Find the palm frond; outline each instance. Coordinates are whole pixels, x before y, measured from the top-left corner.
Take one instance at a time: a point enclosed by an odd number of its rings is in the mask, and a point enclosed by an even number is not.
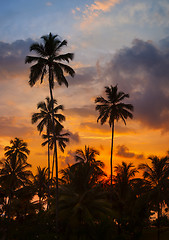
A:
[[[54,63],[54,73],[56,78],[59,85],[62,85],[63,83],[67,86],[65,87],[68,87],[68,83],[63,73],[63,71],[61,67],[60,67],[58,63]]]

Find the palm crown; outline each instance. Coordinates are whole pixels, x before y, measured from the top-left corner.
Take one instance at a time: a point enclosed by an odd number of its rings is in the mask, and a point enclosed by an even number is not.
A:
[[[46,74],[49,74],[49,78],[50,84],[53,89],[54,86],[54,78],[56,78],[59,85],[63,83],[68,87],[68,83],[64,75],[64,71],[68,74],[73,77],[75,73],[73,69],[69,66],[61,62],[64,61],[68,62],[73,59],[74,54],[72,53],[60,54],[62,47],[67,45],[67,41],[65,40],[61,41],[58,36],[59,35],[52,35],[50,32],[49,35],[46,35],[41,37],[43,40],[43,44],[41,43],[33,43],[30,47],[30,51],[34,51],[35,52],[37,56],[26,56],[25,63],[35,63],[35,64],[31,66],[30,77],[29,82],[30,86],[33,86],[41,77],[41,83],[42,83]]]
[[[49,148],[52,150],[53,149],[54,141],[56,140],[58,142],[60,150],[61,150],[63,153],[66,146],[66,142],[67,143],[69,142],[69,138],[67,137],[71,134],[64,132],[66,133],[61,133],[62,129],[63,129],[62,126],[56,125],[55,126],[55,136],[52,134],[46,135],[48,134],[43,134],[42,136],[45,141],[42,144],[42,146],[46,146],[44,145],[49,144]]]
[[[156,156],[149,157],[150,161],[151,159],[152,166],[150,166],[146,163],[147,164],[141,164],[139,165],[139,169],[143,169],[144,170],[143,175],[145,179],[147,179],[152,187],[156,187],[159,185],[165,185],[166,180],[168,183],[169,167],[169,158],[168,156],[160,159]]]
[[[129,118],[133,118],[131,111],[133,111],[133,106],[130,104],[126,104],[122,102],[121,101],[125,98],[129,98],[129,94],[125,94],[124,92],[118,92],[118,91],[117,84],[115,87],[111,86],[110,87],[106,86],[105,89],[107,99],[104,98],[100,96],[95,99],[95,103],[100,103],[96,105],[96,110],[98,110],[100,114],[97,120],[98,122],[100,119],[102,125],[103,124],[104,124],[108,119],[110,127],[114,121],[114,120],[118,120],[117,121],[121,118],[124,122],[126,125],[126,120],[129,116]]]
[[[7,157],[7,159],[11,159],[11,157],[15,157],[16,160],[16,157],[19,161],[23,160],[21,161],[25,161],[27,160],[27,156],[28,156],[30,152],[27,147],[27,143],[22,140],[23,139],[16,138],[15,139],[10,141],[11,146],[7,146],[4,148],[5,152],[5,157]]]
[[[48,132],[51,132],[52,130],[52,112],[53,110],[54,117],[54,121],[55,125],[60,126],[62,129],[63,127],[60,122],[64,121],[65,119],[64,115],[56,113],[59,111],[57,110],[63,110],[63,105],[57,105],[57,102],[54,98],[53,103],[54,105],[55,103],[54,109],[52,109],[52,102],[50,98],[48,96],[46,99],[46,103],[45,101],[37,103],[37,109],[40,109],[40,112],[38,113],[34,113],[32,116],[32,122],[33,124],[40,120],[39,125],[38,123],[37,128],[41,134],[42,130],[43,131],[44,126],[46,126]]]

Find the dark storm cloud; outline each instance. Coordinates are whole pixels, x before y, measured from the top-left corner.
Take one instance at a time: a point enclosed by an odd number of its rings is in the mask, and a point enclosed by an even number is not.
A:
[[[29,48],[30,46],[33,42],[33,40],[29,39],[25,40],[18,40],[12,43],[10,43],[0,42],[0,78],[1,80],[5,80],[6,76],[10,76],[9,75],[13,76],[21,74],[25,72],[27,68],[26,67],[25,62],[25,58],[29,53]]]
[[[90,87],[91,85],[97,78],[97,68],[95,67],[83,67],[85,68],[80,68],[76,70],[76,73],[74,78],[69,77],[67,78],[70,86],[74,85],[78,86],[89,84]]]
[[[124,145],[118,145],[116,148],[116,155],[120,156],[121,157],[128,158],[132,158],[143,159],[144,157],[144,155],[142,154],[136,154],[133,152],[129,151],[129,149]]]
[[[153,42],[149,41],[146,42],[138,39],[134,40],[131,47],[125,48],[118,51],[114,57],[111,62],[109,62],[105,70],[105,75],[111,85],[118,84],[119,89],[130,94],[130,98],[129,101],[134,105],[135,109],[134,114],[134,118],[140,121],[146,126],[156,129],[162,129],[162,131],[169,131],[169,39],[167,38],[157,46]]]

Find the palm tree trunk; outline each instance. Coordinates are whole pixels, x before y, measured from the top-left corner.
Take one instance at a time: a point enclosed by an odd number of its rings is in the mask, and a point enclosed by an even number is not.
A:
[[[158,210],[157,223],[157,239],[160,240],[160,204],[158,201]]]
[[[112,135],[111,148],[111,157],[110,161],[111,173],[111,187],[112,185],[113,171],[113,166],[112,162],[113,154],[113,147],[114,133],[114,121],[113,119],[112,126]]]
[[[49,140],[49,119],[48,122],[47,130],[48,144],[48,197],[47,210],[49,208],[49,204],[50,192],[50,155]]]
[[[55,162],[54,155],[55,157],[55,152],[53,152],[53,159],[52,166],[51,179],[53,179],[54,166],[54,160]]]
[[[51,99],[52,105],[52,122],[54,141],[54,149],[56,160],[55,158],[56,162],[56,231],[58,231],[58,166],[57,151],[56,137],[54,129],[55,129],[54,126],[54,113],[53,108],[54,110],[53,99],[52,87],[51,82],[53,77],[52,76],[51,66],[49,66],[49,86]]]

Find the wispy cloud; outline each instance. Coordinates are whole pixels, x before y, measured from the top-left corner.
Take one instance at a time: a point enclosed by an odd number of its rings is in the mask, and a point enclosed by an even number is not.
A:
[[[89,26],[88,24],[92,23],[97,18],[101,15],[100,14],[108,12],[117,4],[121,1],[119,0],[105,0],[101,1],[94,1],[94,3],[90,5],[85,5],[85,9],[81,10],[80,8],[77,8],[71,12],[75,15],[77,13],[81,12],[82,14],[81,28],[86,28],[84,27]]]
[[[113,5],[115,5],[121,1],[119,0],[105,0],[101,1],[95,1],[93,5],[92,3],[89,7],[89,5],[86,6],[88,10],[88,11],[92,12],[97,11],[101,11],[105,12],[110,11],[111,8],[115,6]]]

